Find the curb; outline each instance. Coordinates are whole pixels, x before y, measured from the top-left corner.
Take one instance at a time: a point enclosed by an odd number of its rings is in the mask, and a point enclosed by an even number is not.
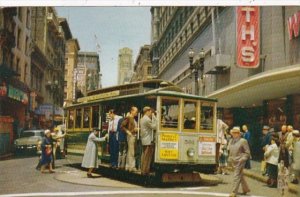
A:
[[[0,160],[3,160],[8,158],[14,155],[13,153],[7,153],[9,154],[0,155]]]
[[[268,178],[264,176],[260,175],[256,173],[254,173],[249,170],[244,169],[244,175],[250,178],[252,178],[258,181],[265,183],[267,183]],[[296,194],[298,194],[299,190],[298,192],[298,188],[297,185],[289,183],[288,184],[288,188],[289,192]]]

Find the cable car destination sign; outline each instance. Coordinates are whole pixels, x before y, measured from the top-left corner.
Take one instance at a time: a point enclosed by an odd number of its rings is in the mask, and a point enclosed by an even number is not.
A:
[[[241,6],[236,8],[236,12],[237,22],[236,27],[237,59],[237,66],[244,68],[256,68],[259,66],[260,56],[260,39],[259,35],[260,29],[260,16],[259,7],[255,6]]]

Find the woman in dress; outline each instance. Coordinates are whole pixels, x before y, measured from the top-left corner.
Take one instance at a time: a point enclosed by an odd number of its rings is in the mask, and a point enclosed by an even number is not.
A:
[[[45,173],[45,169],[48,164],[49,166],[49,173],[54,173],[53,169],[52,168],[52,141],[51,134],[49,129],[45,130],[45,137],[42,143],[41,147],[42,151],[41,160],[41,172],[44,173]]]
[[[87,168],[88,168],[87,176],[88,178],[92,178],[92,172],[94,168],[98,168],[98,146],[97,142],[101,142],[105,141],[108,136],[109,135],[105,135],[105,137],[99,138],[97,137],[99,134],[100,129],[96,128],[94,128],[90,135],[89,135],[82,163],[82,167]]]

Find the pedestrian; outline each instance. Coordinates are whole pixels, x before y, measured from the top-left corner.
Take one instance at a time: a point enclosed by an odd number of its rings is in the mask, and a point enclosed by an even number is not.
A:
[[[299,181],[296,175],[295,164],[296,153],[295,151],[297,143],[299,143],[300,141],[300,135],[299,130],[293,130],[292,135],[293,133],[293,140],[292,145],[289,150],[291,153],[292,160],[291,171],[291,176],[292,178],[291,183],[298,184],[299,182]],[[300,156],[298,155],[297,155],[298,157]]]
[[[52,142],[51,133],[49,129],[48,129],[43,133],[45,133],[45,137],[41,145],[42,150],[41,161],[41,173],[45,173],[45,170],[46,166],[49,166],[49,173],[54,173],[52,166],[52,162],[53,158],[52,153]]]
[[[66,133],[62,134],[63,133],[58,131],[61,130],[57,127],[56,127],[52,130],[55,131],[51,133],[51,136],[53,144],[53,160],[52,164],[54,168],[55,159],[56,161],[57,157],[57,153],[61,158],[60,150],[61,152],[60,147],[61,139],[63,139],[65,137]]]
[[[287,166],[286,168],[284,162],[282,159],[278,165],[278,188],[280,191],[281,196],[284,196],[286,191],[288,187],[288,178],[289,172]]]
[[[228,144],[226,139],[223,139],[223,142],[221,144],[219,154],[220,152],[219,161],[219,170],[218,168],[219,173],[224,175],[228,175],[227,170],[228,160],[227,162],[228,158],[228,148],[227,144]]]
[[[130,113],[123,121],[121,125],[121,129],[127,133],[127,139],[128,149],[126,159],[126,170],[131,171],[136,171],[135,149],[136,139],[136,138],[138,130],[138,125],[135,119],[135,118],[138,114],[138,110],[137,107],[133,106],[134,107],[131,107]]]
[[[271,139],[272,135],[270,131],[270,127],[266,125],[264,127],[263,125],[262,133],[261,144],[261,148],[263,152],[263,154],[266,150],[266,146],[271,144]],[[261,162],[261,169],[262,175],[267,175],[267,164],[264,158],[263,159]]]
[[[114,109],[110,109],[112,110],[109,110],[109,115],[110,119],[108,128],[109,138],[109,145],[110,159],[110,163],[112,168],[117,168],[118,166],[119,142],[118,144],[117,133],[118,123],[121,118],[121,117],[115,114],[115,110]]]
[[[233,127],[233,128],[230,132],[233,138],[232,139],[229,144],[229,158],[228,160],[230,164],[234,167],[234,175],[232,193],[231,191],[230,197],[236,197],[238,192],[239,186],[241,184],[243,192],[245,196],[250,190],[246,181],[244,177],[243,171],[245,164],[245,162],[249,159],[250,155],[250,151],[249,146],[246,140],[242,138],[241,137],[240,127]]]
[[[141,174],[144,175],[149,175],[150,171],[150,165],[153,158],[154,148],[153,138],[154,134],[154,130],[156,130],[157,124],[157,119],[155,115],[150,107],[147,106],[143,108],[143,116],[141,120],[141,134],[140,132],[142,146],[143,152],[142,151],[141,168]]]
[[[278,145],[279,147],[279,139],[274,137],[272,137],[271,141],[271,145],[267,145],[266,148],[264,155],[267,165],[267,170],[269,178],[267,182],[269,187],[277,187],[277,182],[278,168],[279,150]]]
[[[250,139],[251,135],[248,129],[247,125],[243,125],[242,127],[243,133],[244,131],[243,138],[247,140],[250,150],[251,150],[251,148]],[[246,162],[245,167],[247,169],[251,169],[251,164],[250,162],[251,158],[251,154],[250,157]]]
[[[98,168],[98,146],[97,142],[102,142],[106,140],[108,136],[108,134],[101,138],[97,137],[99,134],[100,129],[96,128],[93,128],[93,130],[90,134],[88,138],[87,143],[84,154],[81,167],[88,168],[87,176],[88,178],[92,178],[92,172],[94,168]]]
[[[290,165],[289,160],[290,158],[289,153],[286,142],[287,142],[287,138],[289,133],[288,134],[287,127],[286,125],[283,125],[281,129],[281,134],[279,139],[280,141],[280,150],[279,161],[283,160],[284,162],[285,167],[289,168],[289,163]]]
[[[216,157],[218,162],[220,157],[221,144],[224,142],[226,130],[228,129],[228,125],[220,119],[217,119],[217,132],[216,149]],[[219,165],[217,162],[217,168],[218,166],[217,173],[223,173],[221,172],[220,171]]]

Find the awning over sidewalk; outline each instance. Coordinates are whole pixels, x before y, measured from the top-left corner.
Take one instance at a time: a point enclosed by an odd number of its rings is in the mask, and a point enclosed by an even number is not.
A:
[[[266,100],[284,97],[287,95],[296,94],[300,94],[300,64],[291,66],[283,67],[279,69],[270,70],[260,74],[255,75],[247,79],[232,85],[223,88],[207,96],[209,98],[214,98],[218,99],[218,106],[227,108],[234,107],[243,107],[258,106],[262,105],[263,100]]]

